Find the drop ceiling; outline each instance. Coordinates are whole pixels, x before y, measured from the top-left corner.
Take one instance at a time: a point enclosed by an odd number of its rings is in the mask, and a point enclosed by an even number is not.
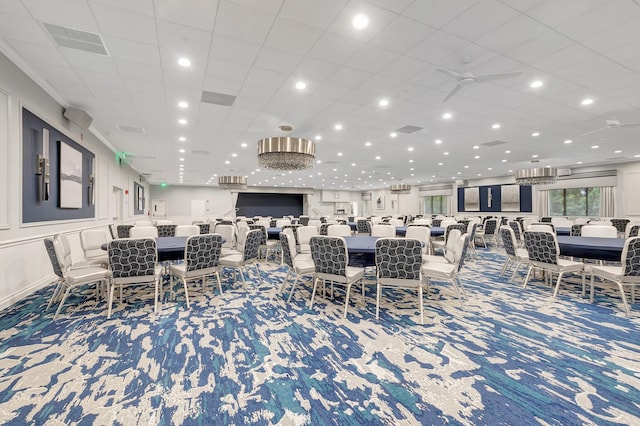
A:
[[[249,185],[363,190],[387,187],[392,183],[427,184],[509,175],[516,169],[534,165],[572,168],[640,160],[640,127],[608,128],[582,137],[613,119],[623,123],[640,123],[640,7],[637,1],[479,0],[253,0],[59,0],[5,0],[0,3],[0,49],[63,104],[86,110],[94,119],[91,130],[129,158],[132,166],[153,184],[216,186],[218,175],[247,175]],[[284,173],[260,170],[256,158],[256,142],[264,137],[287,135],[316,139],[318,161],[312,170]],[[521,72],[517,77],[463,86],[447,103],[442,100],[456,86],[453,78],[435,70],[438,66],[476,75]],[[370,24],[360,31],[351,22],[356,14],[366,14]],[[179,66],[179,58],[189,58],[191,67]],[[85,50],[59,46],[75,46],[74,35]],[[285,123],[295,128],[287,133],[278,128]],[[298,81],[306,82],[305,90],[295,89]],[[544,84],[538,88],[529,87],[536,79]],[[594,100],[589,106],[580,104],[585,98]],[[46,28],[56,28],[56,39]]]

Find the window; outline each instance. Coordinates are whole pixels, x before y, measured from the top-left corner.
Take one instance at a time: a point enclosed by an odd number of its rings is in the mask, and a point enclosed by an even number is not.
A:
[[[600,216],[600,187],[591,187],[589,188],[573,188],[549,190],[549,210],[551,216]]]
[[[447,196],[443,195],[437,196],[428,196],[424,197],[424,214],[446,214]]]

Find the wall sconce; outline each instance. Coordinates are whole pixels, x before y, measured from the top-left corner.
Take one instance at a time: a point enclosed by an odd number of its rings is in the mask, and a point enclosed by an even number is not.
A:
[[[36,176],[38,176],[37,181],[37,198],[39,202],[45,201],[49,199],[50,177],[50,165],[48,157],[49,145],[49,130],[43,127],[42,138],[42,154],[36,154]]]
[[[490,187],[489,186],[488,191],[487,205],[490,209],[492,202],[492,188]]]

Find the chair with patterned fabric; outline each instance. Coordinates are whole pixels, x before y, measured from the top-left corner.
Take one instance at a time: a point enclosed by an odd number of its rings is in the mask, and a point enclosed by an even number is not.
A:
[[[634,237],[638,236],[640,233],[640,223],[633,223],[633,222],[628,224],[625,233],[625,238]]]
[[[250,230],[254,230],[256,229],[261,232],[261,236],[259,246],[259,258],[261,258],[261,254],[264,253],[264,259],[268,261],[270,252],[275,256],[277,252],[278,248],[278,242],[275,240],[269,240],[268,237],[267,228],[263,225],[259,225],[255,224],[253,225],[248,225]]]
[[[327,236],[336,236],[345,237],[350,236],[353,234],[349,225],[329,225],[327,229]]]
[[[631,222],[631,220],[624,218],[612,218],[611,221],[612,225],[616,228],[619,236],[624,236],[626,229],[627,224]]]
[[[356,231],[358,235],[370,235],[372,226],[371,222],[365,219],[358,219],[356,223]]]
[[[581,231],[582,227],[586,224],[575,224],[571,226],[570,231],[570,236],[581,236]]]
[[[283,262],[288,267],[286,276],[280,289],[280,294],[284,291],[291,275],[295,275],[295,280],[292,285],[287,302],[290,302],[297,285],[300,276],[311,275],[315,272],[315,266],[310,257],[296,254],[296,247],[294,239],[290,233],[281,232],[279,236],[282,249],[283,258]]]
[[[496,237],[498,229],[497,225],[499,220],[495,218],[490,218],[485,221],[482,229],[476,231],[476,239],[482,242],[484,248],[487,248],[487,239],[498,245],[498,240]]]
[[[179,264],[172,264],[169,270],[171,278],[171,290],[174,286],[174,277],[178,277],[183,283],[187,307],[190,308],[190,303],[187,285],[187,281],[198,280],[202,280],[202,286],[205,287],[205,279],[209,276],[216,276],[218,287],[221,295],[222,291],[219,269],[219,262],[222,246],[222,236],[218,234],[203,234],[188,237],[185,245],[184,262]]]
[[[503,242],[503,246],[507,255],[507,258],[504,264],[501,273],[502,277],[511,265],[514,267],[509,282],[512,283],[521,264],[528,264],[528,253],[526,249],[518,247],[513,228],[507,225],[500,226],[500,234]]]
[[[640,285],[640,237],[637,236],[626,239],[621,258],[621,266],[597,265],[592,266],[591,270],[590,293],[590,299],[593,304],[594,298],[594,291],[595,283],[594,278],[598,277],[604,280],[614,282],[617,286],[620,292],[624,307],[627,315],[630,315],[630,309],[625,292],[625,286],[631,286],[631,302],[635,304],[635,287]],[[605,281],[597,283],[599,287],[602,287]]]
[[[218,264],[222,267],[232,268],[240,273],[243,284],[243,288],[246,288],[246,283],[244,274],[245,270],[250,264],[254,265],[260,283],[262,283],[262,276],[258,264],[259,250],[262,234],[260,230],[256,229],[251,229],[246,235],[245,243],[242,252],[238,254],[233,254],[221,257]]]
[[[43,241],[54,272],[58,277],[58,281],[56,286],[47,306],[47,311],[54,301],[62,295],[60,302],[53,319],[57,318],[71,290],[83,286],[87,284],[96,283],[96,304],[100,293],[100,286],[105,284],[109,281],[110,274],[109,270],[103,267],[97,266],[89,266],[78,268],[73,268],[65,262],[62,243],[58,238],[47,238]]]
[[[133,225],[117,225],[116,228],[117,234],[117,238],[129,238],[130,236],[130,229],[133,228]]]
[[[171,224],[158,224],[156,226],[158,233],[158,237],[172,237],[176,236],[176,231],[177,225]],[[203,224],[204,227],[204,225],[209,226],[208,224]]]
[[[454,229],[458,229],[462,234],[466,233],[467,229],[466,225],[459,223],[449,223],[445,229],[445,232],[442,238],[432,238],[431,241],[434,253],[438,249],[443,250],[445,249],[447,241],[449,237],[450,232]]]
[[[469,234],[462,234],[459,238],[455,238],[454,258],[453,262],[429,261],[422,263],[421,272],[425,281],[427,293],[429,290],[429,284],[431,279],[438,281],[447,281],[451,283],[458,297],[461,307],[463,306],[463,298],[466,298],[466,293],[462,282],[459,280],[458,275],[464,263],[468,247],[470,243],[470,238]]]
[[[305,216],[301,215],[298,220],[298,223],[302,226],[308,226],[309,220],[310,219],[309,216]]]
[[[375,253],[377,292],[376,299],[376,319],[379,319],[379,310],[382,291],[383,287],[417,290],[421,324],[424,324],[423,291],[423,285],[421,272],[422,260],[422,244],[419,240],[410,238],[381,238],[376,241],[376,249]]]
[[[523,247],[523,231],[520,222],[513,220],[508,222],[508,226],[509,226],[513,229],[515,238],[518,245],[518,246]]]
[[[332,225],[329,223],[322,223],[319,230],[319,235],[322,235],[327,236],[328,234],[328,227]]]
[[[523,287],[525,289],[533,269],[539,269],[551,273],[551,278],[554,273],[558,274],[553,297],[556,298],[563,275],[570,272],[580,273],[582,277],[582,294],[585,295],[585,275],[583,263],[559,258],[560,252],[557,239],[554,233],[542,231],[527,231],[524,233],[525,241],[525,247],[528,253],[529,261],[529,266]]]
[[[154,299],[154,312],[157,312],[158,308],[159,293],[161,289],[161,277],[162,267],[157,264],[157,249],[155,239],[151,238],[135,239],[129,238],[113,240],[108,243],[109,267],[112,275],[109,287],[108,314],[108,318],[110,318],[112,311],[113,298],[115,287],[120,285],[120,294],[122,297],[122,287],[125,285],[154,284],[155,288]]]
[[[311,253],[315,269],[312,294],[309,306],[312,309],[319,281],[322,280],[323,284],[323,289],[326,281],[345,285],[345,304],[343,317],[346,318],[347,314],[350,293],[352,285],[360,282],[362,289],[362,296],[364,302],[364,268],[347,266],[349,262],[347,249],[345,240],[341,237],[319,236],[315,236],[310,239],[311,249]]]

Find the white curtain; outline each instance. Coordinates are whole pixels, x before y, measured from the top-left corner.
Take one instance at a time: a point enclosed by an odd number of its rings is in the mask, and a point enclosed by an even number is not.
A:
[[[537,190],[536,195],[536,200],[535,204],[537,215],[540,217],[549,216],[549,190]]]
[[[615,217],[615,188],[609,186],[605,187],[600,187],[600,216],[605,217]]]

